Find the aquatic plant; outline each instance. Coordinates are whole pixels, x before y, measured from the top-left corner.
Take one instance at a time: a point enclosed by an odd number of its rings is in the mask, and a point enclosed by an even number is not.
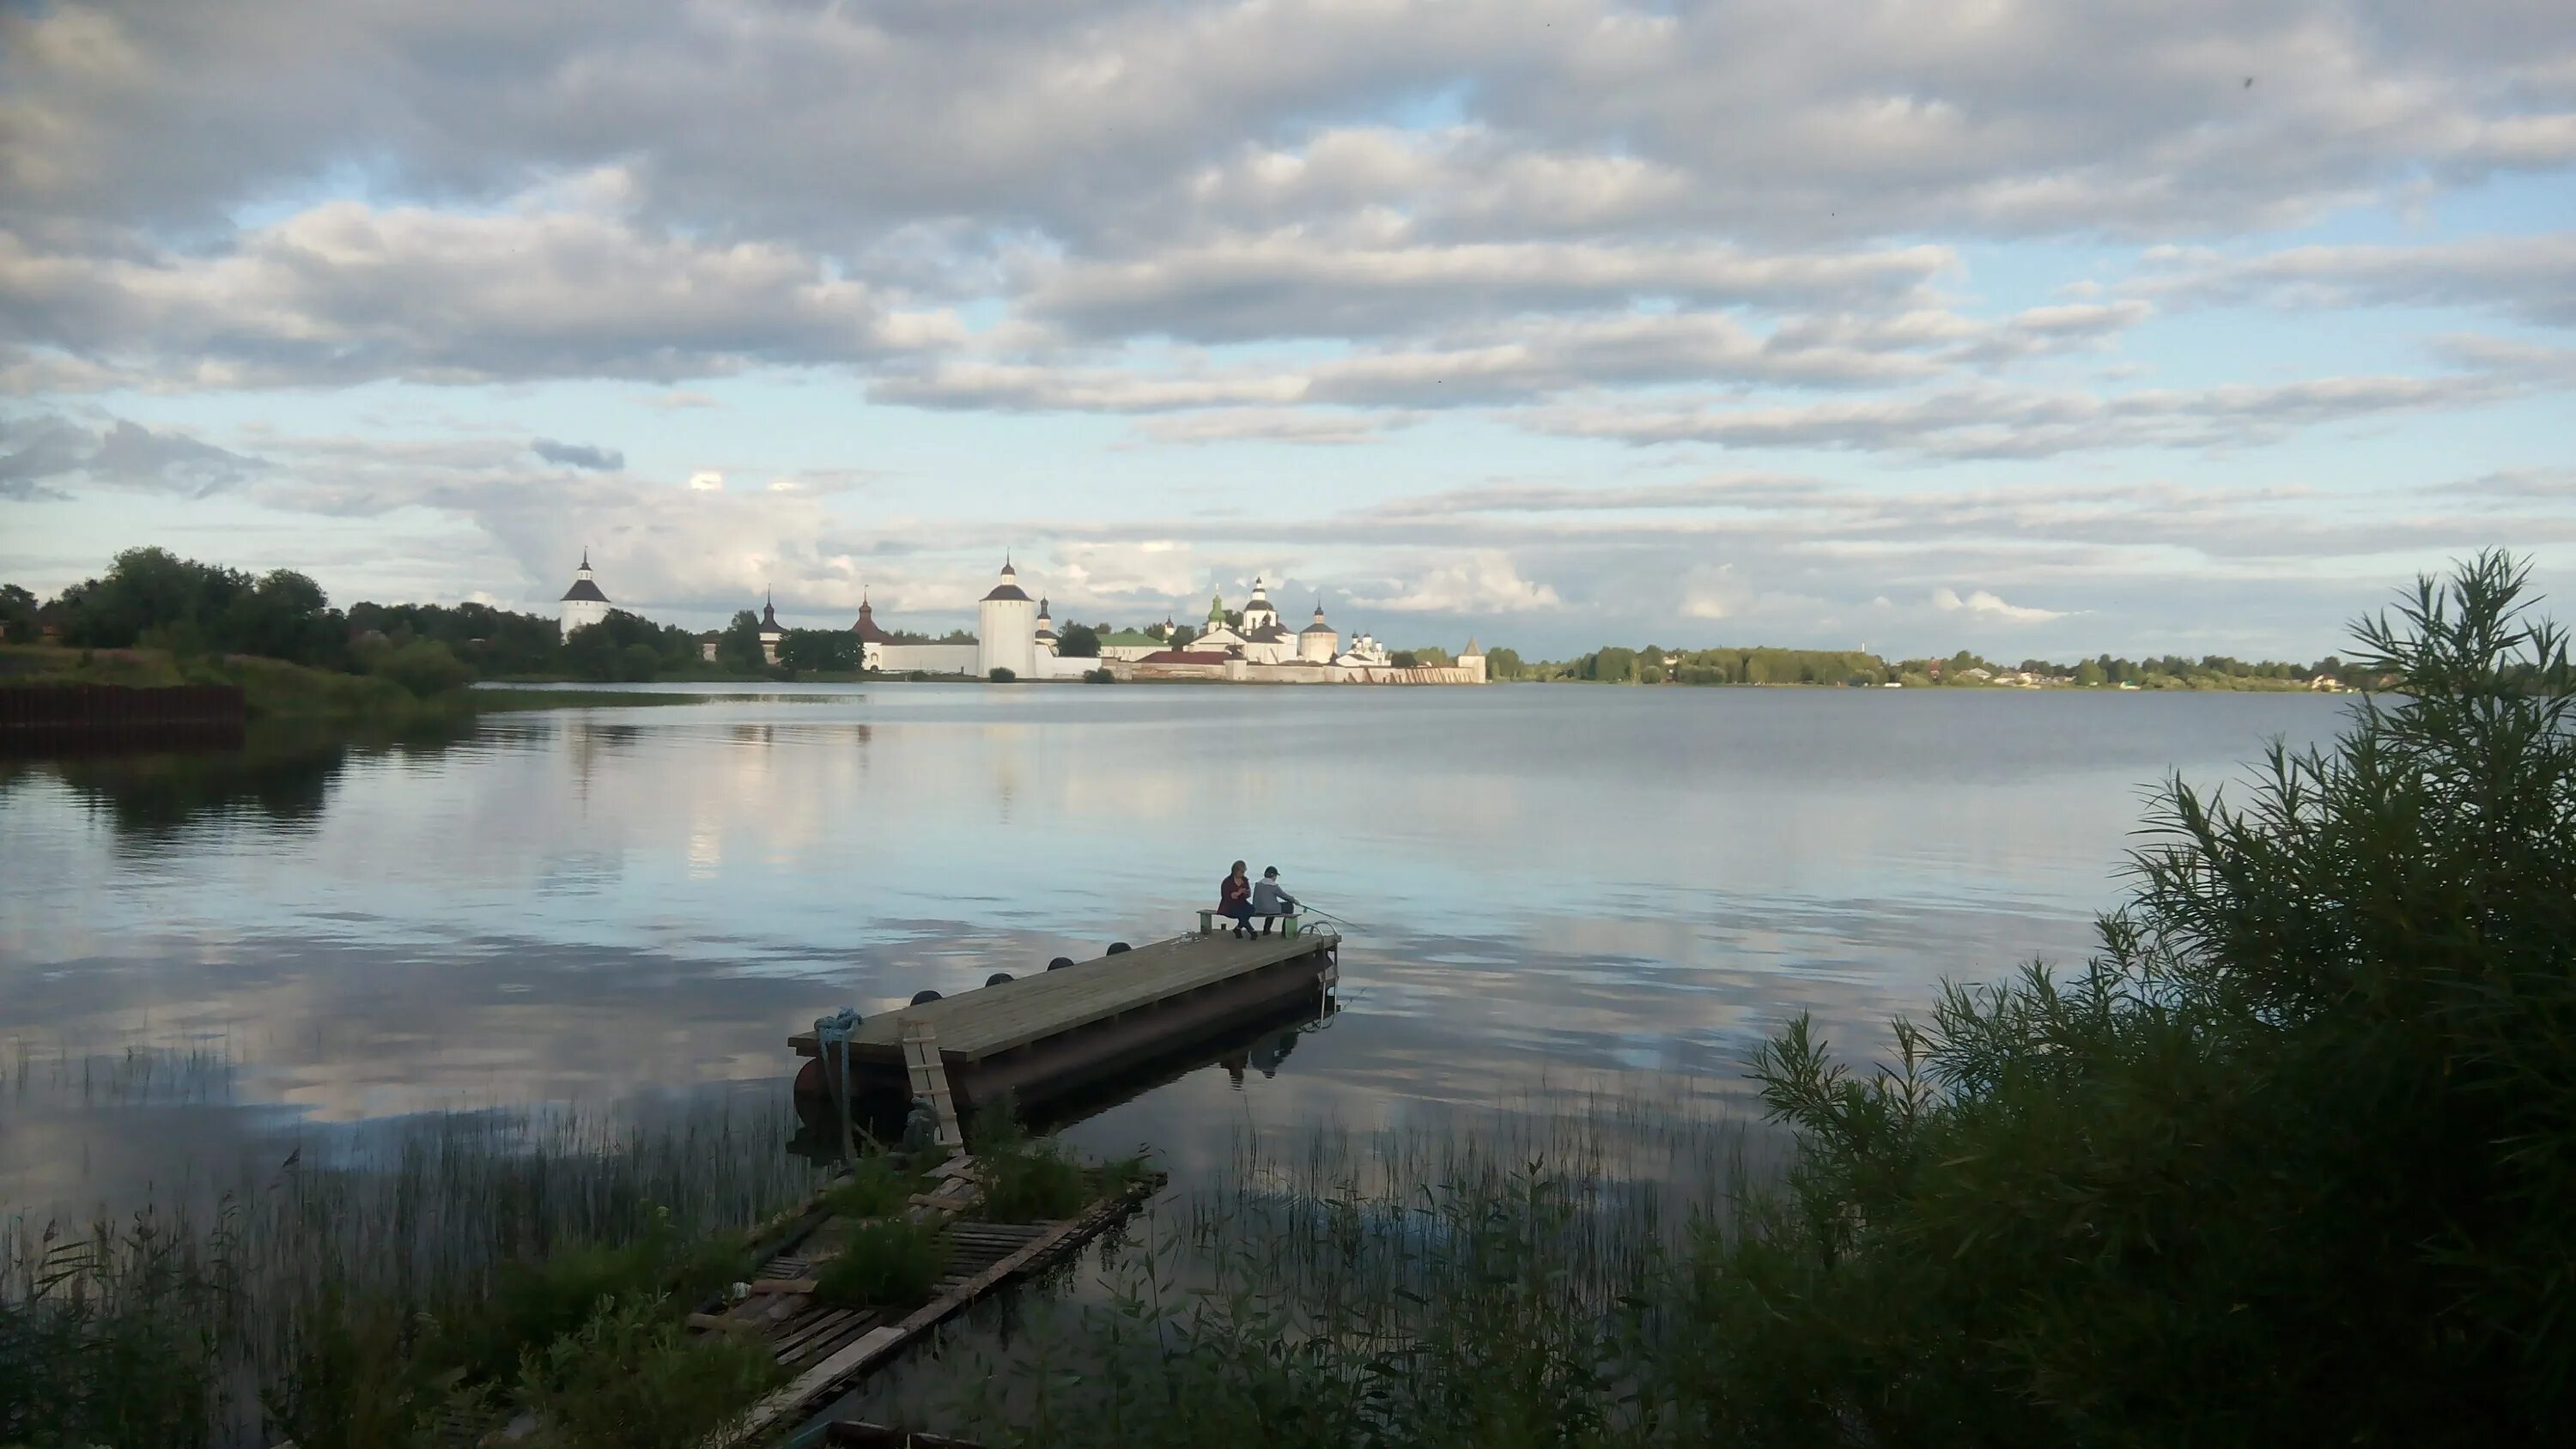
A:
[[[454,1387],[509,1378],[524,1350],[582,1325],[600,1299],[683,1298],[742,1272],[746,1230],[811,1197],[819,1175],[781,1150],[795,1119],[784,1092],[627,1114],[559,1110],[438,1114],[357,1135],[270,1143],[230,1181],[171,1184],[168,1204],[86,1222],[0,1219],[0,1441],[269,1445],[286,1424],[301,1444],[330,1444],[343,1432],[394,1432],[352,1415],[351,1405],[378,1404],[431,1414]],[[11,1079],[26,1091],[49,1080],[127,1094],[206,1079],[202,1062],[175,1077],[138,1066],[29,1068],[22,1059]]]
[[[815,1296],[825,1303],[853,1307],[911,1308],[927,1301],[947,1266],[951,1245],[938,1225],[897,1217],[868,1220],[853,1227],[843,1251],[818,1267]]]
[[[558,1337],[524,1358],[517,1399],[536,1418],[535,1449],[695,1449],[714,1440],[787,1375],[764,1343],[720,1334],[693,1336],[683,1330],[664,1299],[604,1300],[576,1331]]]

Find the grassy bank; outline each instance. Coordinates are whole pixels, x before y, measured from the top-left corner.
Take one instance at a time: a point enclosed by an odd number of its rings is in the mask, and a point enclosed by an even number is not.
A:
[[[631,693],[603,690],[472,689],[449,683],[420,694],[389,677],[314,668],[249,655],[180,657],[161,649],[71,649],[32,645],[0,645],[0,685],[78,684],[163,687],[194,683],[239,686],[254,720],[356,722],[393,726],[466,718],[477,713],[575,707],[616,707],[697,703],[708,696],[691,693]]]

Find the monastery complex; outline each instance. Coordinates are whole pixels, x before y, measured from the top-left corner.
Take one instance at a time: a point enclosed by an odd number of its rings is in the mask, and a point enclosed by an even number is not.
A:
[[[1481,684],[1487,682],[1486,658],[1472,638],[1451,666],[1397,666],[1382,643],[1363,631],[1345,645],[1318,601],[1309,624],[1293,632],[1286,627],[1258,578],[1235,623],[1219,597],[1213,597],[1204,630],[1175,648],[1168,619],[1160,634],[1122,630],[1101,638],[1098,658],[1058,656],[1058,638],[1045,598],[1033,598],[1019,585],[1015,567],[1007,559],[994,585],[978,602],[978,628],[972,642],[904,643],[876,622],[871,604],[863,600],[853,631],[860,639],[864,669],[880,672],[989,677],[999,668],[1019,679],[1077,679],[1100,669],[1121,680],[1195,680],[1242,683],[1319,684]],[[561,628],[565,634],[605,618],[611,603],[597,585],[585,551],[575,582],[561,600]],[[759,629],[763,654],[774,664],[785,633],[766,600]]]

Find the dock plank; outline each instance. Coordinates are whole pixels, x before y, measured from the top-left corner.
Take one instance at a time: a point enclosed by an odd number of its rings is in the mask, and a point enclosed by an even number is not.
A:
[[[934,1002],[892,1010],[862,1022],[851,1038],[854,1049],[887,1054],[901,1051],[901,1022],[918,1019],[932,1026],[943,1054],[970,1061],[1338,946],[1337,935],[1312,930],[1297,937],[1183,937],[1149,944],[1124,953],[958,993]],[[815,1035],[810,1031],[790,1036],[789,1046],[802,1056],[816,1053]]]

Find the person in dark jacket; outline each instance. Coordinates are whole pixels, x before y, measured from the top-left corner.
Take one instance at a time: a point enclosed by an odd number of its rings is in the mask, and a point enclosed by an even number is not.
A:
[[[1235,921],[1235,934],[1239,937],[1251,936],[1252,908],[1250,902],[1252,888],[1245,861],[1239,860],[1233,863],[1231,872],[1221,884],[1219,914]]]

